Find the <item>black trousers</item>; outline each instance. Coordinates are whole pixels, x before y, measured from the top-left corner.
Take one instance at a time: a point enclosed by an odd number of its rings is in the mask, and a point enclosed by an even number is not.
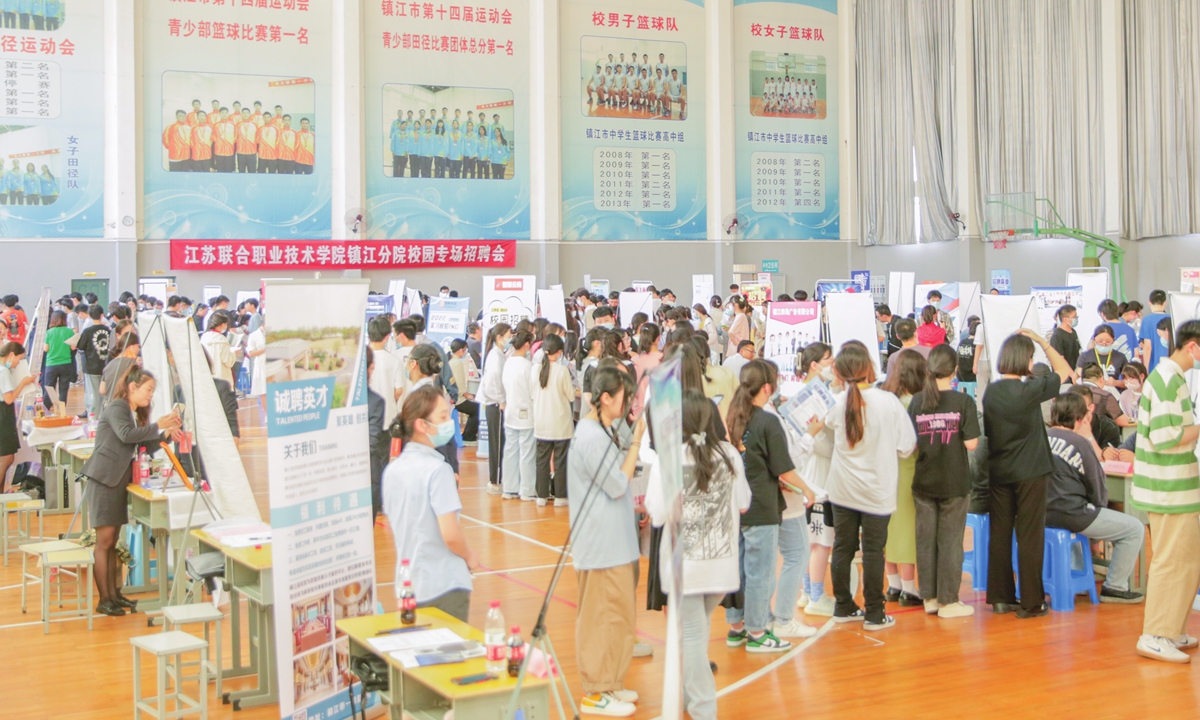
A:
[[[181,160],[179,161],[169,161],[169,172],[187,172],[191,170],[191,160]],[[12,204],[18,204],[16,201]]]
[[[488,452],[489,482],[495,485],[500,485],[502,478],[502,463],[505,441],[505,435],[503,419],[503,413],[500,409],[498,404],[487,404],[485,411],[488,430],[489,446]]]
[[[408,155],[393,155],[393,178],[402,178],[408,163]]]
[[[547,440],[537,439],[536,477],[536,490],[538,498],[546,499],[552,496],[556,499],[567,499],[567,465],[570,440]],[[553,457],[554,472],[551,474],[551,461]]]
[[[460,414],[467,417],[467,422],[465,427],[462,432],[463,442],[475,442],[478,438],[479,414],[479,406],[478,402],[471,400],[461,400],[456,407]]]
[[[859,544],[859,533],[861,528],[862,562],[862,584],[866,620],[870,622],[882,622],[885,616],[885,599],[883,591],[884,571],[884,550],[887,540],[890,515],[874,515],[832,504],[834,519],[835,542],[832,554],[832,577],[836,601],[835,614],[841,616],[853,614],[858,608],[851,590],[850,577],[853,560]]]
[[[225,156],[219,155],[214,155],[213,164],[217,172],[235,172],[235,164],[236,160],[234,155]]]
[[[247,173],[257,173],[257,153],[236,153],[236,159],[238,168],[238,172]]]
[[[1017,483],[990,485],[990,521],[987,602],[991,604],[999,603],[1016,604],[1016,594],[1012,557],[1012,539],[1015,531],[1020,575],[1021,605],[1028,610],[1035,610],[1044,603],[1044,588],[1042,583],[1047,476]]]

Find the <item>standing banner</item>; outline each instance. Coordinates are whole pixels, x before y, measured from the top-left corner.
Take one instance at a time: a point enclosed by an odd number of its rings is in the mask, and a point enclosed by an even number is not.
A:
[[[733,15],[734,90],[737,212],[748,220],[742,235],[746,239],[836,239],[840,238],[838,107],[839,80],[840,75],[837,0],[735,0]]]
[[[882,372],[876,321],[874,314],[874,304],[869,293],[829,293],[825,298],[827,319],[829,327],[830,344],[835,356],[848,340],[857,340],[863,343],[868,349],[877,374]]]
[[[913,312],[913,302],[915,282],[915,273],[909,272],[894,272],[889,272],[888,291],[888,305],[894,315],[903,317]]]
[[[703,0],[617,0],[602,7],[583,0],[565,0],[560,7],[562,157],[572,159],[562,166],[562,234],[566,240],[637,240],[704,239],[707,235],[705,104],[706,64],[705,14]]]
[[[991,271],[991,288],[989,289],[996,289],[999,295],[1008,296],[1012,295],[1012,290],[1011,271],[1007,269],[995,269]]]
[[[981,317],[980,299],[980,284],[976,282],[958,282],[958,289],[959,296],[958,305],[958,315],[955,327],[961,338],[968,329],[968,319],[972,316]]]
[[[770,282],[764,283],[760,281],[754,282],[745,282],[741,283],[739,288],[749,305],[758,308],[762,307],[764,303],[771,301],[772,297],[772,286]]]
[[[1008,337],[1022,329],[1027,329],[1039,334],[1043,332],[1039,321],[1037,303],[1032,295],[1012,296],[999,296],[987,294],[980,296],[985,347],[990,363],[991,378],[996,379],[1000,377],[998,369],[1001,346]],[[1047,357],[1040,345],[1034,344],[1034,363],[1048,363]]]
[[[337,619],[374,614],[376,598],[365,357],[363,332],[369,279],[268,281],[273,306],[267,326],[267,360],[278,365],[266,386],[267,448],[274,586],[273,625],[281,720],[312,718],[339,720],[350,717],[347,688],[354,679],[348,668],[348,638],[334,633]],[[379,702],[372,696],[367,705]]]
[[[590,279],[586,282],[590,293],[606,298],[610,290],[610,284],[609,280],[599,279]]]
[[[380,315],[389,314],[394,314],[394,306],[395,298],[391,295],[369,295],[367,304],[366,317],[368,321]]]
[[[429,301],[425,334],[430,341],[438,344],[449,357],[451,342],[455,339],[465,339],[469,316],[469,298],[451,298],[431,297]]]
[[[623,292],[619,294],[618,306],[619,322],[621,327],[630,328],[633,316],[639,312],[644,313],[650,318],[654,317],[653,295],[648,292]]]
[[[364,3],[365,127],[367,207],[374,222],[366,231],[375,239],[528,239],[530,199],[529,116],[529,3],[519,0],[501,0],[482,6],[396,2],[384,0]]]
[[[710,300],[715,293],[714,282],[714,276],[711,274],[694,274],[692,277],[692,307],[698,304],[707,309],[710,307]]]
[[[556,323],[566,327],[566,317],[565,302],[561,286],[555,288],[538,290],[538,298],[539,316],[545,318],[551,323]]]
[[[1083,291],[1081,286],[1058,287],[1044,287],[1031,287],[1030,292],[1035,301],[1041,334],[1049,338],[1057,322],[1055,316],[1060,307],[1069,304],[1077,308],[1082,305],[1083,297]],[[1086,343],[1086,338],[1080,341]]]
[[[331,131],[330,124],[332,0],[266,0],[259,2],[143,2],[142,73],[145,239],[326,239],[331,237]]]
[[[0,113],[5,129],[0,135],[0,236],[22,238],[65,237],[102,237],[104,217],[104,22],[102,2],[39,2],[20,4],[21,28],[17,29],[18,2],[4,2],[4,29],[0,31],[0,60],[4,67],[4,100]]]
[[[779,371],[781,393],[786,397],[790,397],[798,391],[801,381],[796,363],[796,356],[804,347],[820,339],[820,303],[813,301],[799,302],[771,302],[767,311],[765,343],[762,357],[775,363]]]
[[[493,325],[503,322],[515,327],[518,322],[523,319],[536,320],[536,276],[527,275],[523,276],[483,276],[483,313],[481,326],[485,336]]]
[[[1077,331],[1086,348],[1086,338],[1091,338],[1096,327],[1105,322],[1099,311],[1099,305],[1110,296],[1110,276],[1107,268],[1076,268],[1067,270],[1065,286],[1080,286],[1082,290],[1081,304],[1077,306],[1079,321]],[[1113,343],[1122,345],[1126,343]]]

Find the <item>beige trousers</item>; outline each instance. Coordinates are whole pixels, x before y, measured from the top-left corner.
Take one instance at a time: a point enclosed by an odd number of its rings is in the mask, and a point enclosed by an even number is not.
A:
[[[1143,634],[1174,639],[1187,632],[1187,621],[1200,584],[1200,513],[1163,514],[1149,513],[1153,554],[1149,569],[1144,616]]]
[[[631,662],[635,636],[636,603],[635,594],[636,564],[596,570],[576,571],[579,597],[576,626],[576,654],[584,694],[593,694],[623,689],[625,677]]]

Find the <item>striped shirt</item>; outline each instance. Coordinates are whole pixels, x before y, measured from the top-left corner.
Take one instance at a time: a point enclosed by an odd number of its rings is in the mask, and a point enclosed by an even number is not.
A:
[[[1186,429],[1194,424],[1193,405],[1186,379],[1180,366],[1168,358],[1163,358],[1145,382],[1140,403],[1131,501],[1135,508],[1147,512],[1173,514],[1200,512],[1200,470],[1195,453],[1196,442],[1181,443]]]

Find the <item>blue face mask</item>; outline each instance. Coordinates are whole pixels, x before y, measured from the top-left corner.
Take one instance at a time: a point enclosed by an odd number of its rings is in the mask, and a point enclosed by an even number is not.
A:
[[[438,423],[436,433],[429,438],[435,447],[439,447],[450,441],[454,435],[454,426],[452,420],[448,420],[439,424]]]

